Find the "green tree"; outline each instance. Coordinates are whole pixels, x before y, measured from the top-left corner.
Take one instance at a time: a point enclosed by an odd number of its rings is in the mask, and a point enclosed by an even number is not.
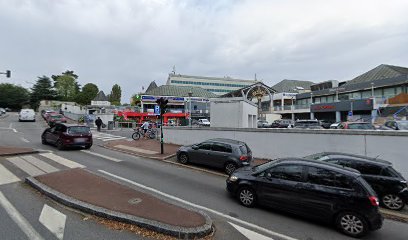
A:
[[[131,106],[136,106],[140,105],[141,101],[141,95],[139,94],[134,94],[133,96],[132,94],[131,101],[132,99],[131,104]]]
[[[52,77],[51,77],[54,81],[54,86],[58,94],[59,99],[65,101],[74,101],[77,95],[80,91],[80,86],[77,81],[78,76],[71,71],[66,70],[68,71],[65,72],[61,74],[63,75],[52,75]]]
[[[8,83],[1,83],[0,86],[0,106],[8,107],[12,109],[18,109],[23,108],[21,107],[29,102],[29,91],[23,87]]]
[[[114,84],[116,85],[113,85],[111,92],[109,96],[109,101],[110,101],[112,105],[120,105],[121,99],[121,89],[119,85],[118,84]]]
[[[36,84],[32,87],[30,97],[30,105],[35,109],[37,109],[41,100],[52,100],[56,99],[56,92],[53,88],[50,78],[46,76],[41,76],[43,77],[38,77]]]
[[[77,95],[76,102],[82,105],[90,105],[91,101],[92,100],[96,97],[99,91],[98,86],[92,83],[88,83],[84,85],[80,93]]]

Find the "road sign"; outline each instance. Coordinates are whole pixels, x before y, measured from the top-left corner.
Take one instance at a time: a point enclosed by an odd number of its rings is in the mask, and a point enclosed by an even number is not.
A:
[[[353,116],[353,111],[349,111],[348,114],[348,116],[351,116],[349,117]]]
[[[154,113],[158,115],[160,115],[160,106],[156,105],[154,109]]]

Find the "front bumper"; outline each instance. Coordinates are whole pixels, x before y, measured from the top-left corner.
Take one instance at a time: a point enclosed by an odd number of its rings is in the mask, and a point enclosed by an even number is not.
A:
[[[399,192],[400,199],[401,198],[404,202],[404,203],[408,204],[408,188],[405,188]]]

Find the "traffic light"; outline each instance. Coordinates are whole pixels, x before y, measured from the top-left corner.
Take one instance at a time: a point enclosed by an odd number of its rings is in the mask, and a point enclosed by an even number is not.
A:
[[[8,70],[6,72],[6,77],[9,78],[11,77],[11,72],[12,71]]]
[[[162,96],[161,98],[156,100],[156,102],[160,107],[161,115],[163,115],[164,114],[166,109],[167,109],[168,100],[163,98]]]

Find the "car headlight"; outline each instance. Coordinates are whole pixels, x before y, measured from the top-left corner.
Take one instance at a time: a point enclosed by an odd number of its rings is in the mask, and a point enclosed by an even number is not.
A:
[[[238,180],[238,177],[233,175],[232,174],[229,178],[229,181],[234,182]]]

